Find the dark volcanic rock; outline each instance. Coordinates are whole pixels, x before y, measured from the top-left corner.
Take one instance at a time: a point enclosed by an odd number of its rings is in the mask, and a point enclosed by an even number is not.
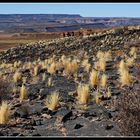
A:
[[[62,122],[66,122],[72,115],[72,111],[65,108],[60,108],[60,110],[58,110],[55,116],[57,117],[61,117],[62,118]]]

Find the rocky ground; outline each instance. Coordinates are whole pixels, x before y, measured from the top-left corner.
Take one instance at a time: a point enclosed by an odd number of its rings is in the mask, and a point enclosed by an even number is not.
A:
[[[3,63],[12,64],[16,61],[21,61],[20,66],[15,68],[21,72],[22,76],[27,78],[25,84],[27,88],[27,100],[20,102],[19,97],[19,89],[23,83],[20,81],[13,85],[12,78],[16,70],[10,71],[10,67],[3,66],[2,65],[0,69],[1,73],[1,77],[9,80],[12,85],[11,89],[16,88],[16,92],[11,94],[10,99],[8,99],[8,103],[12,106],[10,110],[11,114],[8,124],[4,125],[0,124],[0,135],[3,136],[122,136],[121,131],[116,120],[119,114],[119,110],[115,106],[121,96],[126,93],[131,91],[136,83],[131,84],[129,87],[121,87],[119,81],[118,69],[118,65],[121,59],[125,58],[128,54],[132,46],[137,48],[137,57],[132,67],[128,68],[131,74],[136,77],[135,73],[137,68],[139,64],[140,56],[140,49],[139,51],[140,43],[140,29],[127,30],[120,34],[113,32],[101,34],[96,34],[91,36],[75,38],[76,37],[71,37],[67,38],[54,40],[51,42],[39,42],[35,44],[29,44],[15,48],[12,48],[6,51],[0,53],[0,60],[1,64]],[[100,104],[96,104],[93,100],[94,91],[97,89],[93,88],[90,88],[90,98],[86,107],[81,106],[77,104],[77,100],[75,97],[77,87],[79,83],[88,83],[89,77],[89,72],[84,71],[82,67],[79,67],[77,73],[77,77],[76,81],[73,77],[68,77],[63,74],[63,69],[58,71],[54,74],[50,74],[45,70],[40,68],[37,76],[32,77],[30,73],[31,69],[22,68],[25,63],[30,61],[32,63],[36,62],[35,65],[41,61],[51,58],[55,57],[57,61],[62,55],[69,56],[73,56],[82,61],[87,57],[92,68],[97,60],[96,59],[96,55],[99,50],[104,51],[111,50],[112,54],[112,60],[107,61],[106,69],[105,73],[109,76],[108,82],[111,92],[111,98],[105,98],[105,93],[104,89],[100,89],[101,94],[100,99],[101,100]],[[54,91],[58,91],[60,95],[60,107],[54,111],[50,111],[44,104],[47,95],[51,94]],[[48,79],[51,78],[53,83],[52,86],[48,86]],[[43,82],[41,79],[43,73],[46,73],[46,78]]]

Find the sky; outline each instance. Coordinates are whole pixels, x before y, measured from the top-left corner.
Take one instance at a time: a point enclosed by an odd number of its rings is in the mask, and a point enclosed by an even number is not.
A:
[[[0,3],[0,14],[79,14],[84,17],[140,17],[140,3],[108,3],[82,3],[62,3],[64,4],[60,3]]]

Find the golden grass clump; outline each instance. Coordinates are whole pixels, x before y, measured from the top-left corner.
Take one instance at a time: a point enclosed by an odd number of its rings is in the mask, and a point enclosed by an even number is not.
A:
[[[19,72],[15,72],[14,77],[13,75],[13,79],[15,83],[22,78],[21,75],[21,73]]]
[[[110,49],[109,51],[105,52],[104,55],[105,60],[108,61],[112,60],[112,56],[111,51]]]
[[[131,56],[135,56],[137,51],[136,47],[132,47],[129,53]]]
[[[48,73],[53,74],[57,73],[56,72],[56,63],[54,61],[51,65],[50,63],[50,67],[49,65],[47,69]]]
[[[46,63],[45,62],[44,60],[42,63],[41,61],[41,67],[42,69],[46,69],[47,67]]]
[[[101,71],[105,72],[106,67],[106,63],[105,58],[104,60],[103,58],[99,60],[99,71]]]
[[[88,103],[89,93],[89,85],[85,84],[79,84],[77,88],[77,94],[78,94],[77,98],[79,103],[82,104],[87,104]]]
[[[106,93],[106,97],[109,98],[111,97],[111,92],[108,86],[108,89]]]
[[[100,50],[99,50],[96,55],[96,56],[98,59],[102,59],[104,56],[104,52],[103,52]]]
[[[100,99],[100,94],[98,90],[96,92],[95,90],[93,101],[98,105],[99,105],[101,100]]]
[[[25,84],[27,80],[27,77],[22,77],[22,81],[24,85]]]
[[[26,68],[29,69],[30,69],[32,64],[30,63],[32,62],[28,62],[26,65]]]
[[[64,71],[66,75],[71,76],[69,75],[73,75],[77,72],[78,68],[78,64],[77,60],[73,59],[73,60],[68,59],[63,62],[64,67]]]
[[[42,81],[45,81],[46,79],[46,73],[43,73],[42,77]]]
[[[39,67],[37,66],[35,66],[33,70],[33,75],[35,76],[39,75],[38,74]]]
[[[45,105],[47,106],[49,110],[53,111],[57,109],[59,105],[59,93],[55,92],[54,92],[50,95],[48,95],[45,101]]]
[[[126,64],[129,68],[130,67],[134,65],[134,57],[130,57],[132,58],[128,57],[126,60]]]
[[[10,107],[9,107],[7,102],[5,101],[3,101],[0,107],[0,124],[7,124],[9,119],[10,113]]]
[[[100,84],[102,88],[106,88],[107,84],[107,82],[108,78],[106,74],[103,74],[101,78]]]
[[[92,87],[97,85],[98,83],[98,72],[96,70],[92,70],[90,74],[89,81],[90,86],[92,86]]]
[[[23,84],[20,90],[20,100],[23,101],[25,99],[27,99],[27,91],[25,86]]]
[[[124,72],[122,71],[128,70],[128,68],[125,62],[123,61],[125,60],[121,60],[119,66],[119,71],[118,69],[119,73],[120,74]]]
[[[83,69],[87,72],[89,72],[91,67],[90,62],[89,64],[88,59],[85,59],[83,60],[81,65],[83,65],[81,66],[85,68]]]
[[[48,79],[48,83],[47,83],[49,87],[53,86],[52,78],[50,76]]]
[[[120,78],[121,86],[125,86],[125,85],[129,86],[132,80],[132,78],[128,71],[129,70],[125,70],[121,72],[123,73],[120,74]]]

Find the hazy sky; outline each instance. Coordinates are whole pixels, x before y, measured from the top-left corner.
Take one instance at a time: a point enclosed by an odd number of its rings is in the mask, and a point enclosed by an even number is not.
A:
[[[59,3],[18,3],[9,3],[5,4],[0,3],[0,14],[80,14],[81,16],[90,17],[131,17],[140,17],[140,3],[118,3],[109,3],[111,4],[103,3],[76,3],[63,3],[65,4]]]

